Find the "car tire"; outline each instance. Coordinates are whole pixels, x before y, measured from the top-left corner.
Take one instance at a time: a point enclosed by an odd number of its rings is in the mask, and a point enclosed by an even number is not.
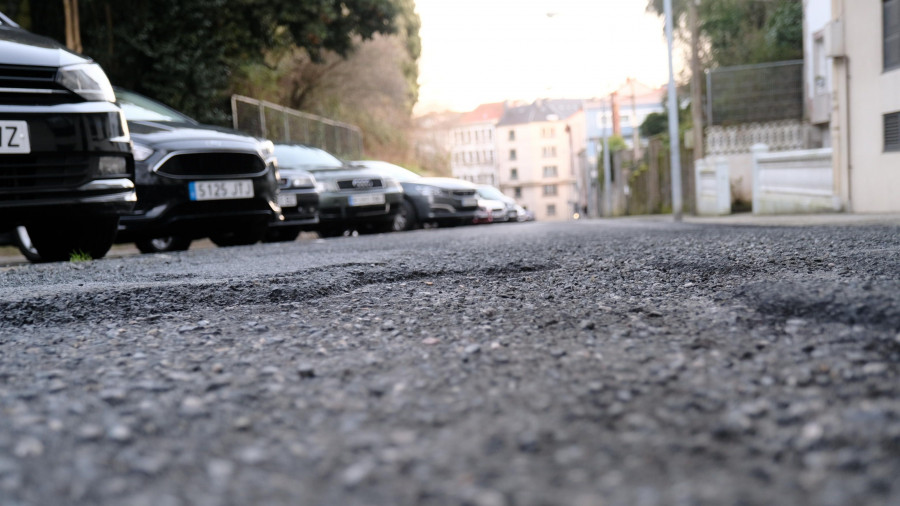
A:
[[[34,263],[41,262],[42,258],[34,246],[25,226],[18,226],[13,232],[13,241],[15,245],[26,259]]]
[[[192,241],[191,238],[184,236],[166,236],[164,237],[136,239],[135,244],[139,251],[146,254],[179,251],[183,251],[188,250]]]
[[[334,225],[321,225],[315,229],[320,238],[328,238],[341,237],[347,235],[348,227],[338,224]]]
[[[209,238],[215,244],[220,247],[241,246],[255,244],[263,239],[267,230],[266,225],[254,224],[241,227],[233,230],[211,234]]]
[[[400,203],[398,211],[394,217],[392,229],[394,231],[406,231],[418,228],[418,218],[414,207],[408,200],[404,200]]]
[[[20,251],[32,262],[69,261],[73,255],[81,254],[88,255],[92,260],[104,257],[113,244],[118,226],[118,217],[103,216],[76,220],[60,220],[50,224],[34,224],[26,226],[22,233],[26,234],[30,242],[30,246],[24,241],[24,237],[17,230],[16,237]]]
[[[269,228],[266,232],[263,242],[269,243],[280,242],[293,242],[300,236],[300,229],[280,228]]]

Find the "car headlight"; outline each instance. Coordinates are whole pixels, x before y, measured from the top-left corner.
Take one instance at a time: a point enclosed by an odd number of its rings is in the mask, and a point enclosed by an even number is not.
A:
[[[259,143],[258,150],[259,153],[262,158],[267,161],[274,156],[275,147],[273,142],[268,140],[264,140]]]
[[[414,187],[415,191],[423,195],[428,196],[445,196],[446,192],[437,187],[425,185],[415,185]]]
[[[289,179],[290,187],[297,188],[307,188],[316,186],[316,181],[312,176],[308,176],[298,175],[299,176],[294,176]]]
[[[315,184],[315,187],[318,192],[335,192],[339,191],[339,189],[336,181],[330,180],[323,181],[317,180]]]
[[[149,158],[155,151],[151,148],[142,144],[134,142],[132,146],[132,150],[135,161],[143,161]]]
[[[60,68],[56,77],[56,82],[89,101],[102,101],[115,102],[116,98],[110,82],[101,67],[95,63],[85,63]]]
[[[400,191],[404,190],[402,186],[396,179],[388,177],[384,177],[383,181],[386,189]]]

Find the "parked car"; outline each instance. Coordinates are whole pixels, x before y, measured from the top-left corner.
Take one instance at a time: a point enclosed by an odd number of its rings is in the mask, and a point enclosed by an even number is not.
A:
[[[351,165],[364,167],[374,170],[387,177],[393,178],[400,182],[404,191],[404,198],[400,205],[394,224],[394,231],[410,230],[428,224],[435,224],[439,226],[452,226],[471,224],[476,215],[478,206],[477,192],[475,185],[460,179],[436,177],[424,177],[397,165],[382,161],[353,161]]]
[[[129,212],[135,204],[134,166],[128,129],[121,111],[116,105],[112,87],[100,66],[87,57],[70,51],[56,41],[27,32],[0,12],[0,232],[4,237],[0,240],[16,245],[30,261],[49,261],[68,260],[74,254],[86,254],[95,259],[103,257],[113,244],[120,215]]]
[[[319,195],[316,189],[316,180],[312,174],[303,170],[287,168],[279,168],[279,190],[277,200],[285,219],[270,222],[263,242],[285,242],[294,241],[302,231],[315,230],[319,222],[318,212],[319,200]]]
[[[319,223],[316,229],[321,237],[335,237],[354,231],[361,233],[379,233],[392,231],[396,215],[403,199],[403,188],[394,178],[384,176],[373,170],[347,164],[324,150],[299,144],[275,144],[275,153],[280,167],[287,169],[301,169],[312,173],[317,181],[319,196]]]
[[[505,211],[499,215],[494,217],[494,222],[499,222],[518,221],[518,213],[516,200],[506,195],[497,188],[489,185],[478,185],[477,189],[481,198],[496,201],[502,203]]]
[[[247,245],[263,239],[270,221],[282,219],[276,199],[278,185],[272,143],[236,131],[202,124],[163,104],[131,91],[115,89],[116,97],[125,114],[133,140],[138,201],[134,212],[121,218],[118,242],[134,242],[143,253],[186,250],[194,239],[207,237],[218,246]]]
[[[473,223],[478,224],[485,224],[508,221],[508,215],[505,204],[501,201],[482,198],[478,198],[478,208]]]

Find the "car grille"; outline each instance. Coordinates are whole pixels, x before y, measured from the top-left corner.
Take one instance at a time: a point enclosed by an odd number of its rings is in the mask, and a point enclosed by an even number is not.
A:
[[[455,190],[451,192],[452,195],[456,197],[472,197],[476,195],[476,191],[474,189],[472,190]]]
[[[90,161],[87,156],[81,155],[40,154],[34,155],[9,156],[4,161],[3,168],[0,172],[0,193],[4,194],[2,199],[7,200],[13,199],[24,200],[40,197],[38,195],[29,194],[29,190],[48,190],[74,188],[89,181],[90,171]]]
[[[50,105],[73,102],[79,100],[74,94],[60,85],[55,81],[57,69],[52,67],[17,66],[11,65],[0,65],[0,103],[15,105]]]
[[[356,178],[349,180],[341,180],[337,181],[338,188],[341,190],[365,190],[371,188],[383,188],[383,181],[379,178]]]
[[[256,154],[224,152],[212,152],[208,153],[187,153],[175,155],[169,158],[155,170],[158,174],[181,179],[232,177],[236,176],[253,177],[264,174],[267,168],[264,162]]]

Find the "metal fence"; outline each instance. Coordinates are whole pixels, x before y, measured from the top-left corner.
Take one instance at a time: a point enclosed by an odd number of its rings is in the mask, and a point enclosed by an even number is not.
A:
[[[269,102],[232,94],[231,103],[234,128],[253,135],[269,139],[274,142],[297,143],[319,148],[329,152],[340,158],[355,160],[362,158],[363,146],[361,129],[357,126],[288,108]]]
[[[804,112],[803,95],[803,60],[789,61],[752,65],[718,68],[707,71],[707,100],[706,109],[708,125],[719,125],[726,126],[739,124],[785,120],[802,120]]]

